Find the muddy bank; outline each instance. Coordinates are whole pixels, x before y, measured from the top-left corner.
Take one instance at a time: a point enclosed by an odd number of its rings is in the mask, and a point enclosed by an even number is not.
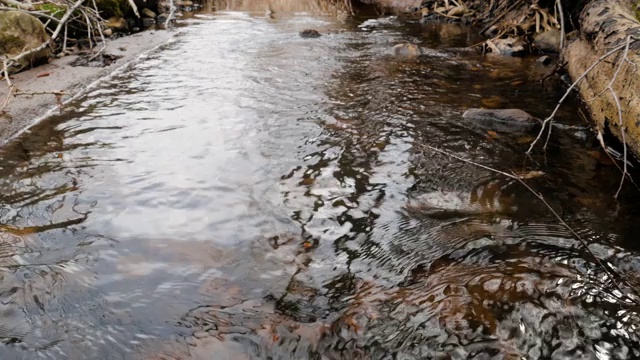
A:
[[[68,56],[54,60],[47,64],[13,75],[12,81],[18,91],[18,95],[11,97],[2,115],[3,124],[0,128],[0,142],[4,143],[9,139],[35,123],[41,117],[50,112],[58,111],[60,102],[64,102],[84,92],[90,84],[129,64],[142,54],[168,42],[177,33],[164,31],[148,31],[109,41],[103,53],[105,55],[100,64],[88,64],[94,66],[73,66],[86,60],[78,55]],[[7,85],[0,87],[0,98],[5,99],[9,93]],[[57,96],[51,93],[61,93],[65,95]]]

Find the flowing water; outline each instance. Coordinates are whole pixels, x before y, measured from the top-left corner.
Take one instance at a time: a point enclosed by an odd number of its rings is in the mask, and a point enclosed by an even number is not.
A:
[[[536,133],[505,134],[477,128],[460,116],[469,107],[517,107],[541,117],[551,112],[563,90],[555,81],[536,82],[548,70],[533,59],[484,56],[461,49],[478,41],[475,30],[451,24],[427,24],[394,18],[322,16],[304,9],[267,14],[231,9],[200,14],[187,21],[176,40],[153,52],[0,149],[0,330],[2,359],[370,359],[555,358],[620,359],[640,357],[639,308],[631,286],[640,287],[638,190],[627,182],[618,201],[613,198],[621,175],[582,124],[577,103],[565,105],[557,121],[578,126],[554,130],[547,152],[523,155]],[[434,152],[426,144],[497,169],[527,173],[527,184],[540,193],[574,233],[520,182]],[[418,59],[396,59],[389,50],[401,41],[419,42],[430,51]],[[320,29],[323,37],[303,40],[297,33],[306,28]],[[601,264],[622,276],[612,282]],[[590,254],[577,237],[589,244]]]

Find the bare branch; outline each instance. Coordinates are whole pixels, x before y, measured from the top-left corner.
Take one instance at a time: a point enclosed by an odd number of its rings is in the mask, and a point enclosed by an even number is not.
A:
[[[549,133],[547,139],[550,137],[551,127],[552,129],[551,123],[558,111],[561,106],[567,98],[571,92],[577,85],[581,81],[599,64],[612,55],[620,51],[625,48],[625,44],[622,44],[615,47],[602,56],[596,61],[582,74],[573,82],[569,88],[565,93],[558,103],[553,111],[550,116],[545,119],[542,124],[542,127],[535,140],[531,144],[529,148],[526,153],[530,154],[548,126],[549,128]],[[547,144],[543,147],[546,149]],[[631,38],[635,41],[637,39]]]
[[[172,19],[174,15],[175,11],[176,8],[174,4],[174,0],[170,0],[170,12],[165,22],[165,29],[169,29],[169,26]]]

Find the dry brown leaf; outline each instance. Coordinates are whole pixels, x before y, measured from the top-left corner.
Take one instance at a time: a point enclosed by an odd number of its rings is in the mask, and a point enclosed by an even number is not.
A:
[[[517,173],[516,172],[516,176],[520,179],[524,180],[531,179],[543,176],[545,175],[545,173],[541,171],[537,170],[532,170],[532,171]]]

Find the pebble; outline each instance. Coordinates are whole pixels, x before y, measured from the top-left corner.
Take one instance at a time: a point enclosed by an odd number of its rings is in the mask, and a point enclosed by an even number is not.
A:
[[[547,65],[549,65],[552,61],[552,60],[549,56],[545,55],[540,57],[536,60],[536,61],[546,66]]]
[[[199,332],[196,332],[192,335],[197,339],[203,339],[209,336],[210,335],[206,332],[202,331],[197,331]]]

